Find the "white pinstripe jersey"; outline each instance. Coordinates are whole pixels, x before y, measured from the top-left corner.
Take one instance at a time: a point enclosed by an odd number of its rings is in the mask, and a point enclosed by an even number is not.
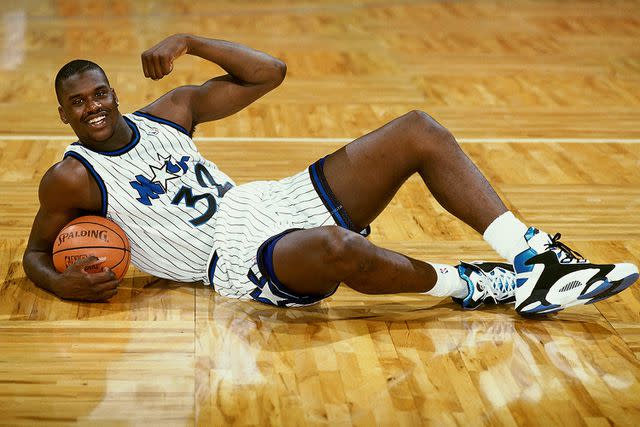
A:
[[[102,213],[123,228],[131,243],[131,262],[138,268],[154,276],[185,282],[197,281],[202,279],[213,244],[213,233],[215,225],[215,215],[220,198],[235,185],[232,180],[198,152],[187,130],[176,124],[145,113],[137,112],[123,116],[135,134],[132,141],[120,150],[109,152],[94,151],[78,143],[71,144],[65,151],[65,157],[71,156],[82,162],[95,179],[102,193]]]

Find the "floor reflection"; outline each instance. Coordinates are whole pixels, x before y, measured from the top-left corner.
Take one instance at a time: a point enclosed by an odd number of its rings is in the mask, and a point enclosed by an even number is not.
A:
[[[538,321],[520,318],[510,307],[494,307],[474,312],[462,311],[448,301],[425,301],[419,298],[406,298],[400,301],[362,305],[340,300],[306,308],[282,309],[251,302],[241,302],[213,296],[203,321],[208,325],[216,349],[234,349],[230,351],[214,351],[211,358],[217,374],[229,387],[263,384],[273,380],[274,369],[283,368],[302,376],[300,369],[312,368],[305,376],[334,365],[337,371],[347,370],[350,366],[341,366],[341,358],[335,355],[356,352],[364,346],[379,354],[368,357],[356,353],[360,370],[368,372],[391,372],[391,380],[381,384],[381,388],[366,391],[371,396],[426,381],[442,382],[443,369],[450,369],[452,363],[460,368],[444,384],[444,388],[471,387],[482,401],[488,416],[518,401],[520,405],[539,404],[561,397],[573,399],[575,406],[586,405],[595,398],[588,392],[615,394],[620,392],[638,394],[640,373],[638,362],[607,323],[587,316],[568,316],[559,321],[552,318]],[[301,365],[295,361],[300,357],[312,358]],[[456,387],[456,381],[472,381]]]

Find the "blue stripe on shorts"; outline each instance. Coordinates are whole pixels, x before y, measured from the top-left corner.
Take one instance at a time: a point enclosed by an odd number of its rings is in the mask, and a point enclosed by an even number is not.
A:
[[[328,293],[315,295],[298,295],[287,288],[278,278],[274,270],[273,253],[275,246],[280,239],[286,235],[300,228],[292,228],[275,235],[263,242],[257,251],[257,260],[258,268],[262,277],[258,277],[254,272],[250,271],[248,277],[257,287],[249,294],[254,300],[273,305],[284,307],[295,305],[301,306],[314,304],[334,294],[338,286]],[[366,236],[370,235],[370,227],[368,226],[363,230],[356,230],[353,222],[341,204],[332,191],[326,179],[323,169],[325,157],[309,166],[308,170],[313,187],[327,210],[332,216],[337,225]]]
[[[338,225],[349,230],[357,232],[366,237],[370,234],[371,230],[369,226],[362,230],[356,229],[354,224],[342,205],[331,190],[324,174],[323,168],[326,157],[320,159],[309,167],[309,172],[313,186],[328,211],[332,216]]]
[[[269,238],[260,246],[257,252],[257,259],[258,267],[262,276],[261,279],[254,275],[249,277],[257,287],[250,295],[253,299],[260,302],[283,307],[312,305],[334,294],[338,286],[327,294],[309,295],[298,295],[288,289],[277,277],[274,270],[273,259],[273,253],[276,243],[284,236],[299,229],[294,228],[285,231]]]

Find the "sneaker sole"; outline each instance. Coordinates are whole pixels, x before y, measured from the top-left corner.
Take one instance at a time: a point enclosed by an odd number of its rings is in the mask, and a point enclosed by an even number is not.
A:
[[[619,293],[633,284],[639,277],[639,273],[635,272],[627,276],[617,280],[613,281],[606,280],[599,284],[597,288],[573,300],[563,304],[555,304],[545,305],[540,303],[536,306],[530,307],[533,303],[527,305],[528,309],[515,309],[520,314],[526,316],[534,316],[555,313],[572,306],[589,304],[601,301]],[[539,299],[544,299],[546,292]]]

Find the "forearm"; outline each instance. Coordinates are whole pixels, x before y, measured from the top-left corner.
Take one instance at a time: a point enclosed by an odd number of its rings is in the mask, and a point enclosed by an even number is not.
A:
[[[286,73],[286,65],[280,60],[265,53],[237,43],[221,40],[209,39],[192,35],[184,35],[187,45],[187,53],[197,56],[217,64],[232,76],[244,82],[252,84],[262,84],[272,82],[278,84],[283,80]]]
[[[48,253],[31,250],[24,253],[23,260],[23,268],[28,278],[39,287],[58,295],[57,285],[61,276],[55,269],[50,255]]]

